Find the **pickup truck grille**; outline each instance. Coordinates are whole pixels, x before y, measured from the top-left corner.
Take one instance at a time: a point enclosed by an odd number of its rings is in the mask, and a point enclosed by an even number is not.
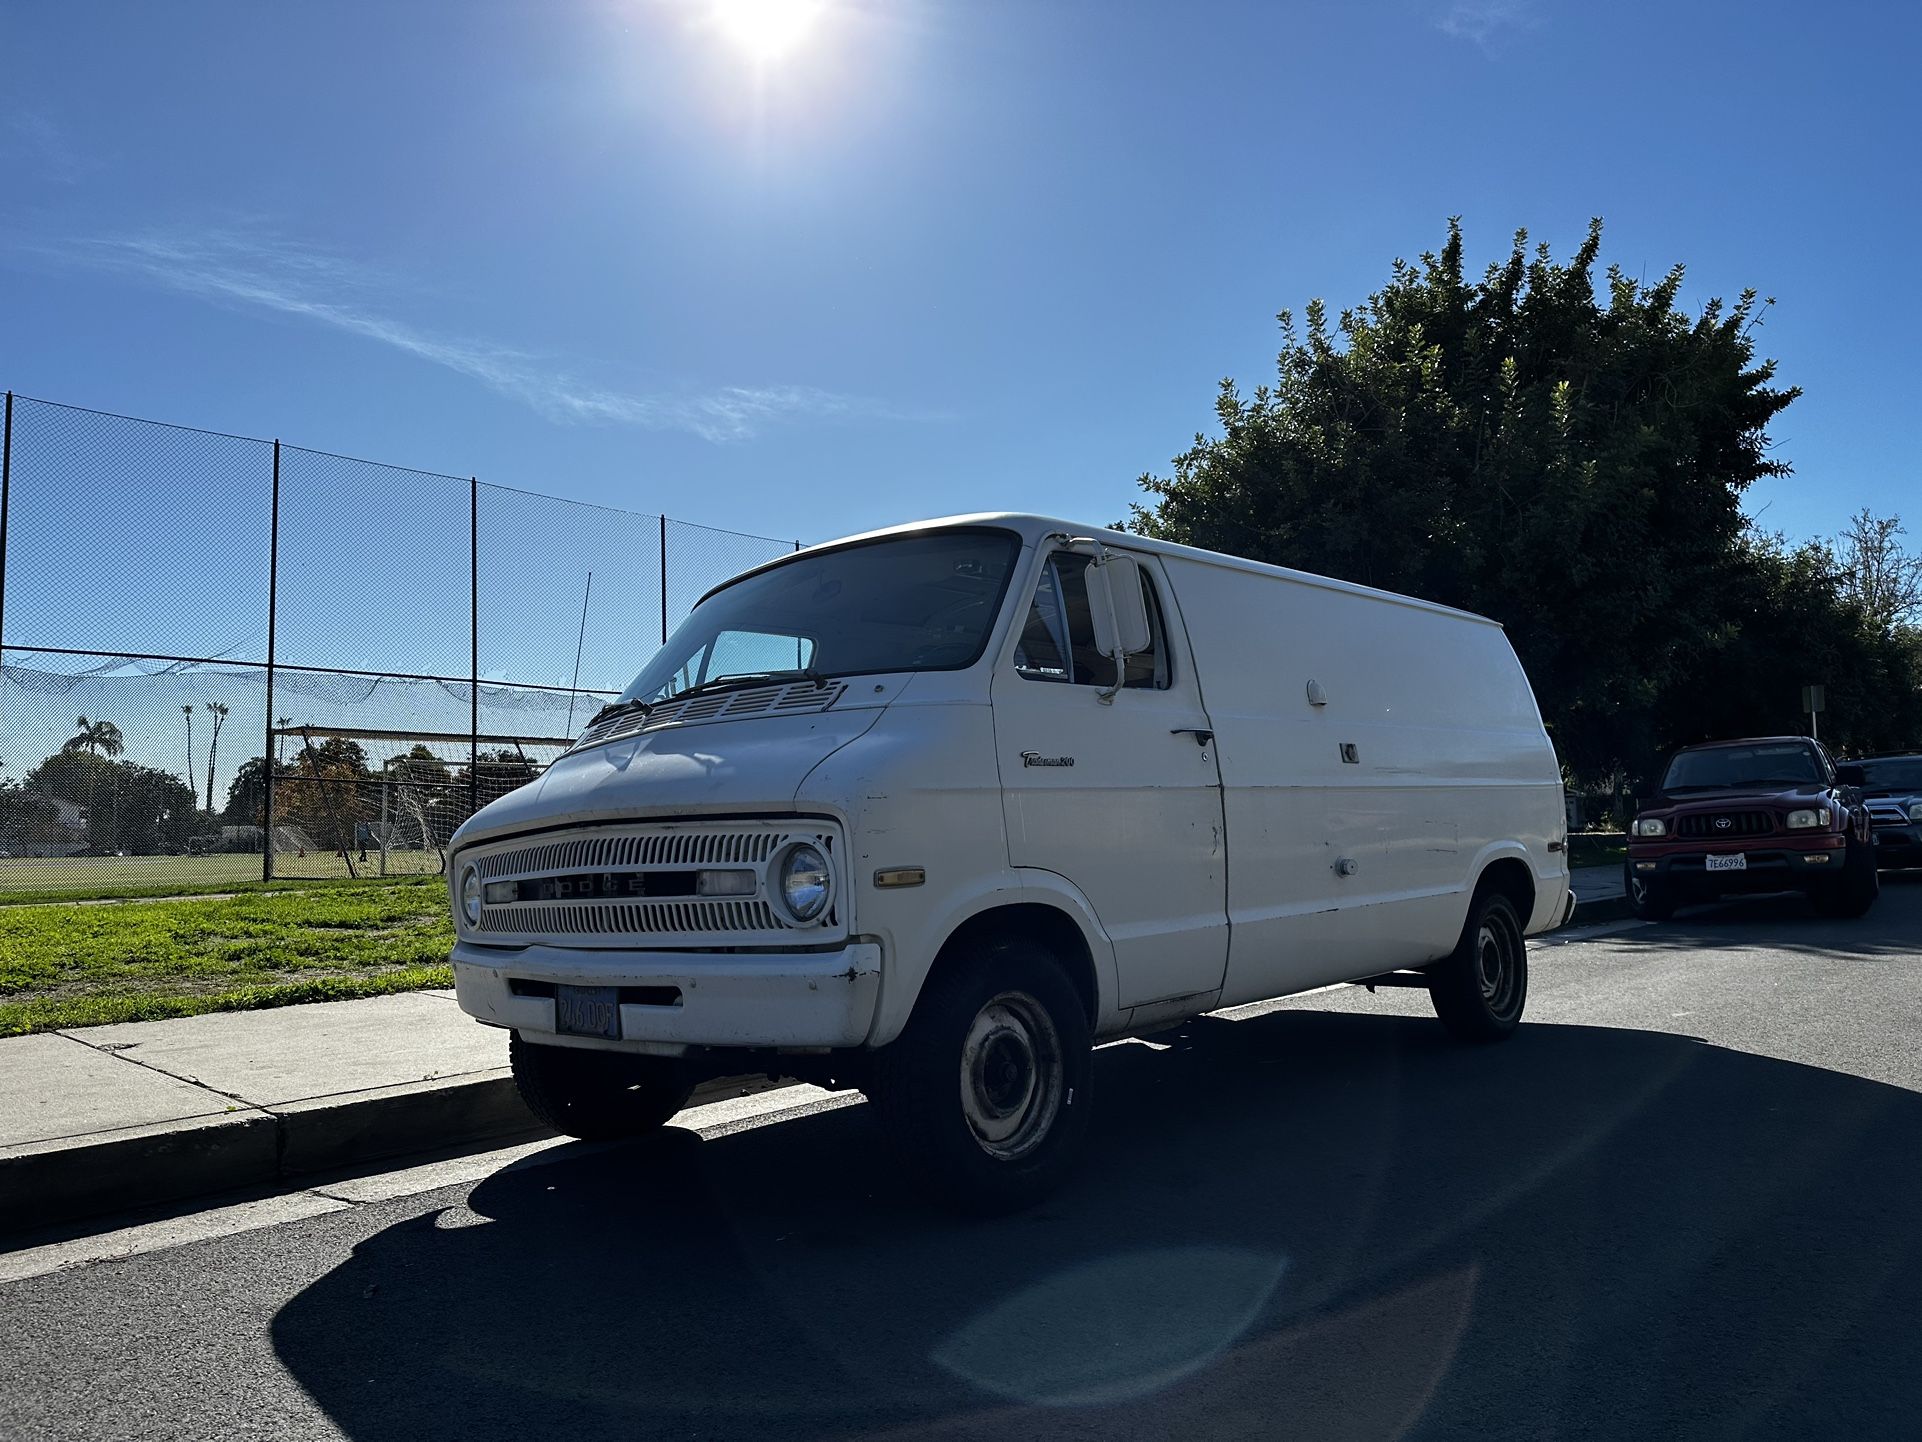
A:
[[[1708,839],[1733,839],[1770,834],[1774,829],[1774,819],[1770,812],[1749,810],[1724,812],[1685,814],[1677,818],[1675,833],[1678,837]]]
[[[624,712],[586,728],[573,747],[578,749],[668,727],[713,721],[819,712],[830,708],[846,692],[846,684],[805,681],[715,692]]]
[[[515,899],[484,899],[477,927],[458,919],[460,931],[478,941],[520,945],[543,942],[645,947],[767,945],[826,942],[846,934],[839,901],[832,902],[825,919],[804,927],[793,922],[770,901],[779,880],[770,873],[789,844],[806,840],[822,848],[841,888],[838,833],[830,823],[803,818],[719,822],[665,822],[586,828],[530,840],[501,842],[464,849],[455,859],[454,884],[471,864],[486,888],[508,891]],[[709,869],[753,872],[752,895],[695,896],[695,873]]]

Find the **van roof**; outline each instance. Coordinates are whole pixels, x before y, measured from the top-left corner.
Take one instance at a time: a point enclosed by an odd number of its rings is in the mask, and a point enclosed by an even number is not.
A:
[[[804,555],[885,537],[965,526],[991,526],[1018,532],[1026,544],[1035,544],[1051,534],[1063,531],[1075,536],[1087,536],[1131,548],[1226,568],[1277,577],[1314,587],[1368,597],[1498,627],[1500,623],[1479,614],[1364,585],[1199,548],[1032,513],[984,512],[947,516],[886,527],[817,544],[790,555],[782,555],[741,574],[751,574],[789,561],[793,554]]]

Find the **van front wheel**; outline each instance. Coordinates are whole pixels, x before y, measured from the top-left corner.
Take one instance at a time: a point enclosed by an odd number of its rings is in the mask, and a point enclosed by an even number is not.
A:
[[[664,1126],[685,1104],[693,1088],[683,1079],[677,1059],[527,1043],[516,1031],[510,1038],[510,1066],[522,1100],[541,1123],[561,1134],[588,1141],[620,1140],[641,1136]]]
[[[1487,890],[1476,897],[1456,951],[1429,970],[1431,1001],[1439,1018],[1451,1033],[1464,1040],[1483,1042],[1505,1039],[1518,1027],[1525,1006],[1528,980],[1527,955],[1520,918],[1513,903],[1499,891]]]
[[[926,988],[902,1037],[877,1053],[866,1090],[893,1147],[916,1179],[941,1200],[966,1210],[992,1214],[1030,1205],[1055,1187],[1071,1166],[1087,1121],[1091,1059],[1090,1029],[1079,997],[1055,957],[1034,942],[1014,938],[987,940],[945,960]]]

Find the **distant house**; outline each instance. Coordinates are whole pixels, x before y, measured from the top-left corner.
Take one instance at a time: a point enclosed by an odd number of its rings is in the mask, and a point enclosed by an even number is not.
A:
[[[55,810],[54,833],[21,843],[18,851],[21,855],[54,858],[70,856],[87,847],[87,809],[75,802],[56,797],[44,798]]]

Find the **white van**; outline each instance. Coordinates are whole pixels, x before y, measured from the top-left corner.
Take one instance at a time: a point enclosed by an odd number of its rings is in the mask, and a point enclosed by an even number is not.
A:
[[[1218,554],[1025,514],[933,520],[821,545],[752,570],[710,591],[627,690],[539,780],[491,803],[460,828],[449,848],[458,1002],[477,1019],[512,1030],[512,1066],[531,1109],[560,1132],[588,1139],[631,1135],[667,1122],[703,1078],[759,1072],[863,1089],[908,1162],[944,1196],[988,1209],[1023,1204],[1059,1179],[1086,1124],[1093,1043],[1158,1030],[1213,1009],[1357,980],[1425,986],[1448,1029],[1474,1041],[1503,1038],[1520,1022],[1528,984],[1524,938],[1571,915],[1560,770],[1523,671],[1498,624],[1433,604]]]

